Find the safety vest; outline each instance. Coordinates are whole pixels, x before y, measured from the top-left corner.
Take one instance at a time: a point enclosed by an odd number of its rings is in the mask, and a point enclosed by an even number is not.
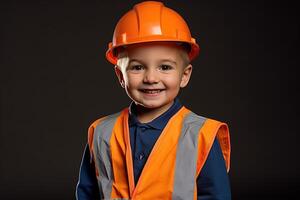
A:
[[[230,144],[228,126],[224,123],[199,116],[184,107],[182,107],[168,122],[154,146],[148,158],[136,185],[134,181],[133,164],[128,122],[129,113],[127,108],[120,112],[97,120],[89,127],[88,141],[92,158],[94,159],[98,184],[101,197],[104,199],[112,199],[163,200],[171,199],[182,200],[197,199],[197,187],[196,180],[207,158],[215,138],[219,140],[227,170],[229,172],[230,156]]]

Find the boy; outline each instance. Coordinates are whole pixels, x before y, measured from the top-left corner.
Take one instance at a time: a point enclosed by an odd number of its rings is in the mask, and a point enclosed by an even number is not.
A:
[[[190,61],[196,57],[199,51],[199,47],[191,36],[189,29],[184,20],[174,11],[166,7],[160,2],[149,1],[138,4],[121,18],[115,29],[112,43],[110,43],[106,56],[109,61],[115,65],[115,71],[121,85],[132,100],[131,106],[120,112],[97,120],[89,127],[88,142],[81,165],[79,181],[77,186],[76,195],[77,199],[172,199],[231,199],[230,188],[227,173],[229,169],[230,151],[229,132],[226,124],[196,115],[182,105],[177,97],[179,90],[188,84],[192,71]]]

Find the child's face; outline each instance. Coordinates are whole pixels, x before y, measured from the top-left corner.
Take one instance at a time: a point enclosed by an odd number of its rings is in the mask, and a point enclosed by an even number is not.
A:
[[[128,46],[124,52],[119,55],[118,63],[115,69],[117,75],[122,86],[126,91],[129,97],[137,104],[150,109],[158,109],[167,110],[172,105],[174,98],[178,95],[180,88],[184,87],[188,84],[192,70],[192,66],[185,61],[184,57],[188,54],[181,48],[172,43],[164,43],[155,43],[139,44]]]

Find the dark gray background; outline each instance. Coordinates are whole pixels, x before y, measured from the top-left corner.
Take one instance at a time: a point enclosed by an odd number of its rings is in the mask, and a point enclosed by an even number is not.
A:
[[[111,65],[106,61],[104,56],[108,42],[111,40],[114,27],[120,17],[138,1],[113,0],[109,1],[73,1],[57,3],[53,1],[9,1],[0,3],[1,23],[1,56],[0,143],[0,199],[73,199],[82,154],[87,138],[87,128],[92,121],[102,116],[116,112],[127,106],[131,102],[118,84]],[[230,175],[233,199],[290,199],[299,187],[299,161],[298,151],[299,97],[296,96],[299,91],[296,69],[299,65],[299,26],[298,15],[299,9],[293,1],[178,1],[164,1],[166,5],[178,11],[187,21],[193,35],[201,46],[200,56],[193,62],[194,70],[190,84],[180,95],[181,101],[195,112],[201,115],[227,122],[231,130],[232,158]]]

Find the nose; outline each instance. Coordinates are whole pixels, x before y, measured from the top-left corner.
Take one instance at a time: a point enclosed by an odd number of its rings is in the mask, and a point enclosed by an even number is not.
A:
[[[160,82],[159,81],[159,76],[158,72],[154,69],[147,69],[145,72],[143,82],[146,83],[151,84]]]

